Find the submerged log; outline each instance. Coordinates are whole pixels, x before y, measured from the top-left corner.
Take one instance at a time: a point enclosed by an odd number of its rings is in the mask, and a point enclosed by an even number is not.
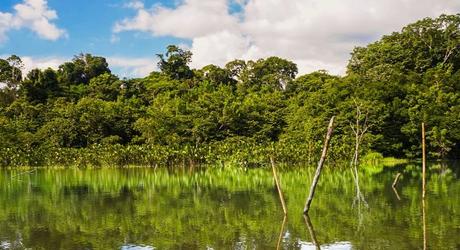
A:
[[[322,154],[317,167],[313,181],[311,185],[310,191],[304,209],[304,214],[307,214],[310,208],[311,203],[313,199],[316,187],[317,184],[321,173],[322,168],[326,158],[329,145],[329,142],[331,138],[333,130],[334,116],[333,116],[330,121],[329,123],[327,132],[323,147]]]

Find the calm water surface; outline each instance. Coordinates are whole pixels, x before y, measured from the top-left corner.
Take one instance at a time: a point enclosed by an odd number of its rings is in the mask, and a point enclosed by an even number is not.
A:
[[[0,249],[240,249],[424,249],[460,249],[460,184],[458,168],[442,164],[430,165],[426,202],[422,202],[420,169],[418,165],[405,165],[393,167],[378,166],[362,168],[360,172],[360,187],[363,197],[358,199],[350,170],[326,169],[321,177],[309,218],[304,218],[301,213],[314,169],[298,169],[281,171],[281,180],[290,216],[284,218],[269,169],[247,170],[224,170],[216,169],[191,173],[186,171],[174,173],[144,168],[118,169],[64,169],[0,170]],[[390,187],[397,172],[403,173],[395,191]]]

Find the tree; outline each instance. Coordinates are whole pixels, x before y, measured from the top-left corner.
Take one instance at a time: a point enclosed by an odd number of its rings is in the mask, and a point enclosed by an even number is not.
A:
[[[457,152],[451,152],[455,147],[460,138],[458,129],[460,124],[457,120],[459,116],[457,111],[460,106],[460,95],[456,87],[459,75],[459,72],[452,74],[451,67],[441,66],[430,69],[423,75],[423,81],[419,84],[413,84],[410,86],[406,100],[406,105],[408,106],[407,113],[409,120],[401,129],[410,139],[410,147],[406,149],[408,156],[418,156],[420,149],[419,128],[421,123],[425,122],[427,126],[427,135],[428,151],[431,156],[437,158],[444,158],[450,155],[455,156]]]
[[[251,80],[258,84],[268,85],[278,89],[284,89],[293,81],[296,76],[298,72],[297,65],[290,61],[277,57],[270,57],[266,59],[261,59],[251,64],[250,69]]]
[[[354,49],[348,67],[348,73],[355,73],[372,77],[378,77],[377,71],[381,71],[384,69],[390,69],[407,73],[412,71],[421,73],[440,64],[444,65],[448,64],[452,65],[454,71],[460,69],[460,65],[459,61],[460,57],[460,14],[454,15],[442,15],[436,19],[428,18],[418,21],[403,28],[401,32],[395,32],[390,35],[384,36],[381,40],[371,44],[364,48],[360,47]]]
[[[98,76],[91,79],[89,83],[88,90],[88,96],[108,101],[115,101],[123,88],[124,88],[122,83],[117,77],[113,75],[108,73],[103,74]]]
[[[362,89],[361,97],[368,100],[374,100],[386,105],[381,113],[384,118],[384,122],[377,133],[381,135],[381,139],[374,144],[373,148],[387,155],[414,157],[418,155],[419,141],[418,130],[422,121],[426,122],[428,127],[437,129],[433,133],[433,139],[442,150],[433,148],[431,152],[445,152],[433,155],[446,155],[447,151],[455,148],[456,143],[448,133],[440,131],[451,131],[453,126],[446,123],[447,117],[452,117],[450,110],[456,106],[456,94],[459,90],[459,84],[454,80],[448,80],[457,74],[460,68],[460,14],[454,15],[442,15],[437,18],[427,18],[408,25],[399,32],[395,32],[368,46],[354,49],[348,66],[347,77],[354,80],[356,88]]]
[[[298,71],[296,64],[287,60],[276,57],[270,57],[266,59],[260,59],[256,61],[250,61],[246,62],[239,60],[232,61],[226,65],[226,69],[230,72],[230,76],[248,88],[252,88],[255,90],[262,88],[264,86],[270,88],[270,89],[281,90],[285,89],[294,79]]]
[[[339,77],[330,75],[327,71],[323,70],[319,70],[308,74],[297,77],[294,81],[290,82],[286,87],[286,91],[291,95],[302,93],[308,94],[320,90],[327,81],[339,80]]]
[[[295,63],[279,57],[271,57],[252,61],[234,60],[221,67],[212,64],[199,69],[189,69],[192,53],[173,45],[167,47],[167,53],[158,55],[160,72],[152,72],[144,78],[120,79],[111,73],[105,58],[84,54],[77,55],[72,61],[62,64],[58,71],[33,69],[22,81],[20,58],[12,56],[9,60],[0,60],[0,80],[9,85],[0,90],[0,137],[4,139],[0,146],[34,151],[36,147],[51,148],[67,147],[82,148],[95,144],[148,145],[180,154],[193,151],[193,158],[209,159],[198,153],[210,149],[231,154],[258,155],[261,160],[269,150],[275,149],[281,160],[312,163],[319,154],[325,129],[324,124],[334,115],[335,127],[328,158],[332,161],[350,160],[358,188],[358,168],[360,156],[375,152],[388,156],[416,158],[420,151],[420,122],[426,122],[429,157],[448,158],[458,157],[460,150],[460,15],[443,15],[434,19],[423,19],[364,47],[354,48],[345,76],[334,76],[322,70],[297,77],[297,67]]]
[[[2,78],[5,77],[6,82],[9,87],[13,89],[16,89],[22,79],[22,70],[24,69],[24,65],[20,57],[14,55],[9,56],[6,60],[10,66],[11,73],[9,73],[9,77],[7,79],[6,77],[3,72],[0,75],[4,75]],[[0,71],[4,71],[2,70],[0,69]]]
[[[228,71],[231,78],[239,82],[246,80],[248,79],[244,79],[242,74],[246,71],[247,65],[245,61],[243,60],[234,60],[229,62],[225,65],[225,69]]]
[[[21,83],[22,79],[22,73],[23,65],[22,61],[17,55],[12,55],[6,59],[0,59],[0,106],[7,106],[13,102],[17,97],[18,87]],[[3,83],[7,86],[2,86]]]
[[[190,51],[184,50],[174,45],[170,45],[167,47],[167,51],[165,55],[161,54],[156,54],[160,60],[158,63],[158,66],[162,73],[168,76],[172,79],[180,80],[181,79],[189,79],[193,77],[193,73],[188,65],[191,61],[192,54]]]
[[[6,59],[7,60],[1,59],[0,60],[0,82],[6,83],[8,87],[12,89],[16,89],[19,83],[21,82],[22,78],[22,70],[24,67],[21,58],[15,55],[11,55],[11,56]]]
[[[236,81],[236,80],[232,78],[232,75],[230,71],[226,69],[223,69],[215,65],[207,65],[200,70],[203,76],[202,75],[203,80],[205,80],[217,85],[220,84],[228,85],[232,85],[237,82]]]
[[[44,103],[50,98],[58,97],[62,94],[62,90],[58,82],[57,73],[53,69],[49,68],[42,71],[36,68],[28,73],[26,79],[22,85],[22,90],[23,94],[29,102],[36,103]]]
[[[108,63],[104,57],[94,56],[90,54],[80,54],[75,56],[72,62],[67,62],[59,66],[58,75],[59,73],[59,80],[62,85],[71,85],[88,84],[91,79],[105,73],[112,73],[108,67]]]

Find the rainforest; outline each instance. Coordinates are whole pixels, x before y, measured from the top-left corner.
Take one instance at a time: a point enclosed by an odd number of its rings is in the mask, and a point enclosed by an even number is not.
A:
[[[26,69],[23,58],[14,54],[0,57],[0,249],[110,249],[133,250],[180,249],[460,249],[460,180],[460,14],[444,14],[434,18],[424,18],[351,51],[346,70],[339,76],[320,69],[307,74],[293,61],[275,55],[255,60],[234,59],[224,64],[195,68],[191,66],[193,54],[185,45],[169,45],[156,58],[157,70],[138,78],[119,77],[110,67],[107,58],[84,52],[54,68]],[[43,1],[27,0],[14,6],[12,12],[0,12],[0,47],[9,30],[31,29],[44,39],[69,38],[66,30],[53,26],[58,14]],[[159,4],[150,14],[141,0],[110,6],[111,15],[119,9],[135,10],[145,16],[175,11]],[[115,44],[121,33],[134,27],[136,20],[125,19],[116,23],[113,33]],[[48,29],[48,33],[35,31],[43,26]],[[198,1],[183,1],[185,7]],[[35,14],[34,9],[45,11],[44,15]],[[309,190],[307,205],[301,210]],[[244,5],[247,1],[228,1]],[[317,51],[325,56],[332,51]]]
[[[58,69],[32,70],[26,74],[21,71],[21,58],[14,55],[0,61],[0,81],[4,83],[0,95],[0,166],[98,166],[107,165],[116,166],[137,165],[154,166],[236,164],[258,166],[268,162],[267,155],[274,155],[280,162],[312,164],[319,156],[328,120],[336,115],[335,131],[331,143],[330,161],[351,160],[355,147],[357,129],[362,132],[359,150],[360,157],[376,158],[389,157],[413,159],[420,157],[421,148],[420,125],[423,121],[427,127],[427,150],[431,159],[455,159],[460,155],[460,15],[443,15],[435,19],[425,18],[364,47],[357,47],[352,51],[345,76],[330,75],[325,70],[297,76],[298,68],[293,62],[279,57],[270,57],[254,61],[234,60],[222,67],[211,65],[198,69],[190,69],[191,52],[174,45],[168,46],[164,54],[159,54],[158,70],[143,78],[127,79],[113,75],[105,58],[87,54],[79,54],[71,61],[60,65]]]

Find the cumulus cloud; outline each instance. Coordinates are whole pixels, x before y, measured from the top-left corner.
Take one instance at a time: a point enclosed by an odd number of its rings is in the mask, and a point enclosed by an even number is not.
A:
[[[44,58],[36,57],[26,56],[22,56],[20,57],[24,65],[24,68],[22,69],[24,78],[27,74],[29,72],[33,69],[44,69],[51,68],[57,70],[59,66],[60,65],[65,62],[69,60],[68,59],[59,57],[42,57]],[[8,55],[0,55],[0,58],[5,59],[9,57]],[[5,86],[0,83],[0,88],[4,86]]]
[[[58,57],[40,57],[22,56],[21,58],[23,62],[24,66],[23,72],[27,73],[34,69],[38,68],[39,69],[44,69],[51,68],[57,70],[59,66],[60,65],[69,60],[68,58]]]
[[[22,61],[24,66],[22,70],[24,74],[24,76],[29,72],[34,69],[41,69],[41,70],[49,68],[56,70],[57,70],[59,66],[65,62],[72,60],[70,59],[72,58],[60,57],[53,56],[45,57],[23,56],[18,56],[20,57]],[[9,57],[9,55],[0,55],[0,58],[5,59]]]
[[[49,8],[46,0],[25,0],[21,3],[17,4],[13,7],[15,13],[6,13],[0,12],[0,42],[7,39],[7,33],[9,30],[26,28],[31,30],[37,34],[40,38],[48,40],[56,40],[62,37],[66,37],[67,35],[66,31],[57,27],[52,21],[58,18],[58,16],[55,10]]]
[[[106,57],[108,64],[109,62],[109,66],[119,77],[126,77],[130,78],[135,77],[144,77],[153,71],[157,69],[157,60],[153,58],[138,58],[116,57]]]
[[[134,30],[149,32],[157,36],[170,35],[183,38],[188,38],[192,39],[198,36],[206,35],[210,33],[218,32],[224,29],[233,29],[236,33],[237,23],[237,17],[228,14],[228,6],[226,0],[186,0],[174,9],[164,7],[157,5],[149,9],[142,8],[138,8],[136,17],[128,18],[116,23],[113,31],[118,32]],[[133,1],[130,5],[140,7],[137,1]]]
[[[6,33],[10,28],[12,21],[12,15],[9,13],[4,13],[0,12],[0,42],[4,41],[6,38]]]
[[[107,56],[106,59],[112,72],[120,77],[125,77],[129,78],[136,77],[144,77],[153,71],[157,70],[157,64],[158,60],[154,58],[134,58],[114,56]],[[25,75],[33,69],[44,69],[51,68],[56,70],[64,63],[72,60],[72,58],[60,57],[42,57],[24,56],[20,56],[23,62],[24,66],[23,71]],[[9,55],[0,55],[0,58],[6,59]]]
[[[229,60],[237,58],[252,59],[274,55],[286,58],[298,63],[300,72],[304,73],[315,70],[324,69],[336,74],[342,74],[353,47],[367,44],[390,32],[399,30],[405,25],[425,17],[435,17],[443,13],[450,14],[460,12],[460,1],[456,0],[346,0],[289,0],[181,0],[173,9],[158,5],[147,8],[138,1],[133,1],[131,5],[136,6],[136,15],[117,22],[114,26],[113,32],[134,31],[148,32],[155,36],[171,36],[190,39],[192,43],[191,49],[194,54],[193,65],[198,67],[211,63],[221,65]],[[236,13],[230,8],[237,4],[240,10]]]

